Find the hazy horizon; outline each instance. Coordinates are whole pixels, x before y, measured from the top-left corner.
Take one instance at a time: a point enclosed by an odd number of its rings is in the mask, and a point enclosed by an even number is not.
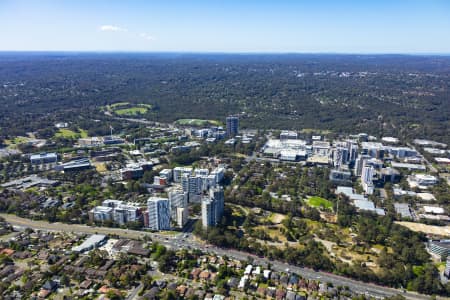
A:
[[[72,55],[81,54],[181,54],[204,55],[270,55],[319,55],[354,56],[450,56],[450,52],[446,53],[430,52],[397,53],[393,52],[375,52],[371,53],[369,52],[365,53],[351,52],[243,52],[206,51],[141,51],[123,50],[125,51],[117,50],[43,50],[0,50],[0,54],[74,54]]]

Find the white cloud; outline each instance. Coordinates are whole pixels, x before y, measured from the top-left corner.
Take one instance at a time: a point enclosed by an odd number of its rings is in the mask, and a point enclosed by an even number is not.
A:
[[[151,41],[155,40],[155,38],[147,33],[140,33],[139,36],[144,39],[147,40]]]
[[[130,35],[136,37],[143,39],[147,41],[154,41],[155,39],[155,37],[145,32],[137,33],[138,32],[129,31],[128,29],[121,27],[113,25],[101,25],[103,26],[99,26],[98,29],[103,32],[125,32]]]
[[[103,25],[99,27],[99,30],[102,31],[121,32],[126,32],[127,30],[127,29],[112,25]]]

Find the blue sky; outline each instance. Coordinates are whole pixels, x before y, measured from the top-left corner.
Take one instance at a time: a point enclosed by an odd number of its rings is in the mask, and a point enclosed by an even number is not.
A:
[[[204,0],[149,0],[145,1],[93,0],[0,0],[0,51],[166,51],[207,52],[267,52],[350,53],[450,53],[450,0],[358,0],[316,0],[304,1],[272,0]]]

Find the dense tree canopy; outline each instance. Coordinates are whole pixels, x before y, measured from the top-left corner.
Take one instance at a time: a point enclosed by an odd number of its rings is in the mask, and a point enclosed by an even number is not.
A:
[[[242,113],[241,122],[244,127],[292,129],[312,128],[337,132],[365,131],[374,134],[394,134],[401,137],[431,137],[449,142],[450,115],[449,94],[450,59],[446,57],[418,56],[290,55],[212,55],[138,54],[88,54],[76,55],[56,54],[1,54],[0,60],[0,127],[4,135],[15,135],[30,131],[38,131],[42,138],[53,134],[46,128],[61,120],[75,122],[83,128],[90,129],[92,134],[107,133],[112,118],[104,115],[101,108],[108,104],[124,101],[148,104],[152,107],[141,116],[150,120],[171,121],[182,118],[198,118],[223,120],[226,115],[232,113]],[[116,121],[115,128],[122,125]]]

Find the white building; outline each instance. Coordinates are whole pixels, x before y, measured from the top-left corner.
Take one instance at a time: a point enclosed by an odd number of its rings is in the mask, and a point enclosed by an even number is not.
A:
[[[306,147],[306,141],[297,139],[293,140],[293,139],[282,140],[276,139],[271,139],[267,141],[262,150],[266,155],[271,155],[275,157],[279,156],[281,151],[284,150],[292,150],[305,151]]]
[[[435,206],[423,206],[423,209],[425,213],[436,214],[444,214],[445,212],[444,208]]]
[[[218,176],[216,176],[212,174],[210,174],[210,175],[202,177],[202,190],[205,191],[217,186],[218,185],[220,181],[217,180]],[[223,176],[222,177],[223,179]]]
[[[172,219],[175,220],[177,219],[177,208],[187,208],[188,204],[188,194],[182,190],[178,189],[173,189],[168,192],[168,197],[170,206],[171,216]]]
[[[352,140],[347,140],[346,143],[349,152],[348,161],[350,163],[354,163],[357,157],[359,147],[356,141]]]
[[[184,174],[182,177],[181,181],[182,187],[184,192],[191,194],[197,194],[201,193],[202,189],[202,180],[200,176],[196,176]]]
[[[224,176],[225,170],[225,168],[219,166],[212,171],[210,175],[214,175],[215,176],[215,180],[217,184],[221,182]]]
[[[70,125],[66,122],[59,122],[55,124],[55,127],[59,129],[64,128],[66,128]]]
[[[101,246],[106,242],[108,236],[99,234],[95,234],[93,235],[92,235],[84,241],[79,245],[72,248],[72,251],[77,252],[83,252],[88,251]]]
[[[147,200],[148,212],[148,227],[153,230],[170,230],[170,210],[169,201],[167,198],[151,197]]]
[[[206,191],[217,186],[218,184],[217,178],[223,178],[220,173],[217,175],[212,174],[210,175],[193,175],[189,176],[187,175],[183,175],[181,182],[182,187],[184,192],[189,193],[189,199]]]
[[[280,140],[295,139],[299,138],[298,137],[298,136],[297,132],[293,131],[282,131],[280,134]]]
[[[189,167],[175,167],[173,170],[173,178],[174,182],[180,183],[182,179],[183,175],[191,176],[193,173],[193,169]]]
[[[244,271],[244,275],[251,275],[253,268],[253,266],[251,265],[247,265]]]
[[[354,171],[355,176],[361,176],[363,167],[365,165],[365,161],[369,160],[370,158],[370,156],[368,155],[359,155],[356,160],[355,162]]]
[[[176,222],[177,226],[181,228],[187,223],[188,219],[188,209],[187,207],[181,208],[183,207],[179,207],[177,208],[176,209]]]
[[[41,153],[37,154],[34,154],[30,156],[30,160],[31,164],[40,164],[53,163],[57,162],[57,154],[55,153]]]
[[[164,169],[160,171],[159,174],[160,177],[165,177],[168,183],[169,182],[171,181],[173,177],[173,173],[172,169]]]
[[[123,225],[129,222],[135,222],[139,220],[140,214],[140,209],[137,205],[131,204],[125,203],[127,204],[121,204],[113,209],[113,220],[120,225]]]
[[[91,221],[103,222],[112,220],[113,216],[113,208],[109,207],[101,206],[96,206],[98,207],[94,207],[89,213],[90,213]]]
[[[348,148],[340,146],[337,146],[333,151],[333,165],[337,168],[338,168],[344,165],[348,164],[349,160],[348,161],[349,156],[349,152]]]
[[[425,174],[415,174],[410,176],[409,176],[407,180],[411,188],[417,187],[421,189],[425,189],[438,183],[438,179],[436,176]]]
[[[204,228],[211,226],[216,226],[220,221],[223,214],[224,206],[224,194],[222,188],[209,189],[209,195],[203,199],[201,204],[202,208],[202,223]]]
[[[372,157],[378,158],[382,158],[384,155],[385,150],[385,146],[383,144],[376,142],[362,142],[361,145],[362,153],[365,154],[366,154]]]
[[[122,201],[112,199],[108,199],[103,201],[101,206],[94,207],[89,213],[90,213],[91,220],[101,222],[107,221],[111,220],[120,225],[123,225],[129,222],[135,222],[139,220],[140,214],[140,208],[138,204],[126,203]]]
[[[382,139],[380,139],[384,142],[393,144],[397,144],[399,141],[399,139],[394,137],[382,137]]]
[[[329,157],[330,153],[330,143],[325,141],[320,141],[313,141],[312,147],[313,151],[313,155],[318,156],[325,157]]]
[[[122,201],[113,199],[107,199],[102,202],[102,206],[114,208],[115,207],[117,207],[125,202]]]
[[[362,172],[361,178],[362,186],[366,194],[370,195],[373,194],[374,190],[373,180],[374,168],[371,166],[364,166]]]
[[[205,176],[209,175],[209,170],[207,169],[195,169],[195,175],[198,176]]]
[[[387,149],[389,153],[397,158],[415,157],[418,154],[416,150],[406,147],[388,147]]]

